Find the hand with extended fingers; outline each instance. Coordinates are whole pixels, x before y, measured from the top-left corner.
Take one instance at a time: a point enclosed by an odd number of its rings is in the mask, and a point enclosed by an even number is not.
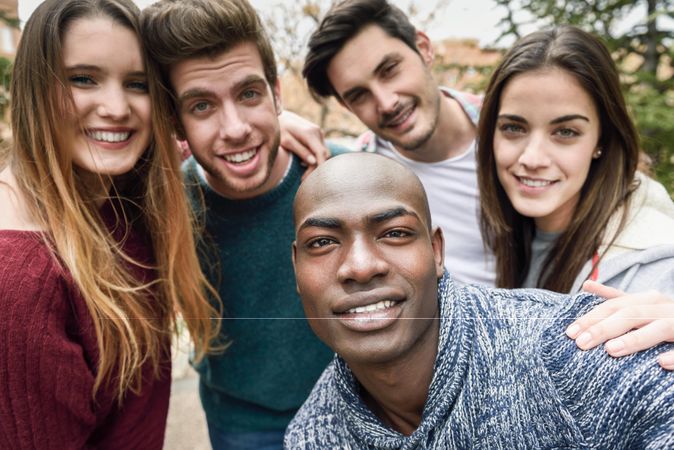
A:
[[[575,340],[578,347],[585,351],[603,343],[608,354],[615,357],[629,355],[655,346],[663,342],[674,342],[674,299],[655,291],[650,291],[633,294],[626,294],[619,290],[591,281],[586,281],[583,286],[583,290],[607,299],[567,327],[566,333],[570,338]],[[674,351],[668,351],[658,356],[658,362],[665,369],[674,371]]]
[[[323,134],[320,128],[312,122],[294,113],[284,110],[279,117],[281,131],[280,140],[280,145],[285,149],[298,156],[308,168],[304,175],[305,178],[309,173],[330,156],[330,152],[325,143]]]

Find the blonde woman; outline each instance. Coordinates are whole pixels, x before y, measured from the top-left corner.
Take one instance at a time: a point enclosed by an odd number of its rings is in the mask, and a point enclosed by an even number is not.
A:
[[[0,167],[0,448],[162,448],[168,403],[170,378],[170,336],[175,327],[177,313],[181,313],[195,342],[197,359],[212,348],[212,337],[217,335],[217,326],[209,319],[217,314],[207,300],[208,285],[199,269],[179,168],[179,156],[170,135],[166,99],[159,93],[154,68],[146,61],[138,42],[138,10],[131,0],[46,0],[28,20],[17,52],[11,87],[13,147]]]

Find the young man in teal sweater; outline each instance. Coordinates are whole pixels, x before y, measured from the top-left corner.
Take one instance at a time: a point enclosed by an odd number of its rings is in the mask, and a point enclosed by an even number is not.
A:
[[[315,337],[307,325],[296,291],[289,250],[294,236],[291,205],[304,171],[298,160],[279,145],[280,92],[273,52],[259,19],[252,7],[245,0],[161,1],[142,12],[142,33],[152,58],[162,66],[165,84],[172,92],[179,134],[188,141],[193,157],[184,164],[187,182],[206,228],[201,250],[203,267],[218,290],[224,306],[222,340],[230,345],[222,355],[210,355],[197,368],[200,374],[200,392],[213,448],[258,449],[281,448],[284,430],[332,356],[332,352]]]

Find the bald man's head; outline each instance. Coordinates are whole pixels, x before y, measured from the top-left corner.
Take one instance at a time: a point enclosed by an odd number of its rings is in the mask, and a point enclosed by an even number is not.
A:
[[[310,325],[319,338],[345,359],[351,367],[392,363],[422,352],[435,353],[437,337],[437,283],[443,272],[443,238],[439,228],[432,229],[427,199],[421,183],[411,171],[393,160],[374,154],[343,154],[326,162],[304,181],[297,193],[294,206],[296,239],[293,245],[293,260],[298,290]]]
[[[404,198],[409,200],[418,207],[421,216],[430,231],[432,226],[429,206],[425,191],[419,179],[410,169],[391,159],[372,153],[346,153],[330,159],[316,169],[301,185],[296,195],[293,208],[296,228],[299,220],[298,213],[303,213],[307,209],[329,202],[331,198],[339,198],[349,194],[354,195],[361,193],[366,197],[372,198],[379,193],[384,193],[394,197]]]

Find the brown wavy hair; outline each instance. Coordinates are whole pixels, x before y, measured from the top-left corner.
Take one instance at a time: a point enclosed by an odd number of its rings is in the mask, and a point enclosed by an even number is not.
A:
[[[26,24],[17,52],[11,84],[12,103],[11,114],[14,143],[6,162],[16,178],[19,192],[27,204],[32,217],[44,232],[45,242],[53,249],[56,259],[78,286],[93,321],[99,350],[94,393],[104,384],[112,386],[120,402],[128,390],[137,393],[141,387],[143,365],[150,363],[158,377],[160,361],[167,351],[167,338],[176,328],[176,317],[181,314],[196,345],[197,360],[214,347],[213,338],[217,336],[219,324],[211,319],[219,315],[209,302],[209,295],[218,297],[200,270],[195,248],[190,213],[182,183],[179,156],[169,122],[170,105],[157,84],[157,68],[143,55],[152,109],[151,143],[130,174],[112,178],[111,202],[115,207],[118,223],[129,224],[133,216],[150,237],[153,248],[157,279],[149,283],[140,283],[129,270],[129,263],[144,266],[124,253],[103,222],[93,199],[72,161],[67,142],[59,137],[64,115],[75,109],[61,57],[64,35],[75,20],[100,17],[108,18],[139,35],[138,19],[140,12],[131,0],[46,0],[35,11]],[[104,176],[100,175],[101,186],[105,185]]]
[[[537,286],[559,292],[568,292],[583,266],[597,251],[603,239],[609,219],[622,205],[626,205],[634,188],[634,179],[639,153],[638,136],[625,104],[616,67],[605,45],[596,37],[575,27],[563,26],[546,31],[534,32],[517,41],[504,57],[491,78],[485,96],[478,127],[478,179],[481,201],[481,229],[485,244],[494,251],[496,258],[496,283],[498,287],[512,288],[521,287],[530,269],[531,255],[531,243],[535,233],[534,219],[519,214],[513,207],[498,179],[493,144],[502,91],[513,77],[523,73],[548,68],[559,68],[572,75],[593,100],[600,117],[600,136],[598,145],[602,150],[602,157],[593,160],[572,219],[568,226],[556,240],[544,263]],[[620,228],[624,225],[626,208],[623,212]]]

